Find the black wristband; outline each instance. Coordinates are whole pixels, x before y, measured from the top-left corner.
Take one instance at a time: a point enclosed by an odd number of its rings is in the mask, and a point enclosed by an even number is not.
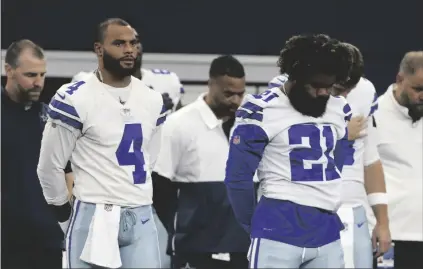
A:
[[[63,222],[67,221],[70,217],[72,209],[72,208],[69,202],[68,202],[63,205],[59,206],[51,205],[50,206],[52,209],[58,222]]]

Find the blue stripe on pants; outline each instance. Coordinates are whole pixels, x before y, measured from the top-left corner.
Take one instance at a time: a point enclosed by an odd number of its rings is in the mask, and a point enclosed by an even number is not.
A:
[[[66,242],[66,252],[67,258],[68,268],[72,268],[71,263],[70,257],[72,241],[72,233],[75,222],[75,220],[78,214],[80,206],[80,201],[75,199],[74,205],[73,208],[73,212],[72,212],[70,224],[67,231]]]
[[[253,238],[251,241],[250,248],[248,252],[249,268],[254,269],[258,268],[258,263],[260,244],[260,238]]]

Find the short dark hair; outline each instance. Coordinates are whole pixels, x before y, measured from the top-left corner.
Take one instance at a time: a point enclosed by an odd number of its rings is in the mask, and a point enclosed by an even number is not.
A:
[[[110,18],[102,22],[97,26],[95,38],[95,42],[103,43],[108,26],[113,25],[126,26],[130,26],[130,24],[124,20],[120,18]]]
[[[347,48],[348,49],[349,49],[352,56],[352,65],[350,70],[349,79],[342,84],[343,87],[350,88],[355,87],[360,80],[364,75],[364,61],[363,56],[360,50],[355,46],[349,43],[343,43]]]
[[[44,53],[42,48],[41,47],[30,40],[26,39],[22,39],[14,42],[9,46],[6,52],[5,59],[5,63],[9,65],[13,68],[17,68],[19,65],[19,58],[22,52],[27,49],[31,49],[33,53],[34,56],[40,59],[44,59]]]
[[[345,81],[348,77],[352,62],[352,56],[348,49],[337,40],[323,34],[319,34],[315,35],[299,35],[291,37],[286,43],[283,49],[281,50],[279,59],[277,63],[281,74],[288,74],[290,80],[308,80],[312,76],[318,74],[326,74],[335,75],[337,82]]]
[[[227,76],[237,78],[241,78],[245,77],[245,73],[243,65],[234,57],[230,55],[224,55],[216,58],[212,61],[209,72],[209,77],[211,78],[215,78],[223,76]]]

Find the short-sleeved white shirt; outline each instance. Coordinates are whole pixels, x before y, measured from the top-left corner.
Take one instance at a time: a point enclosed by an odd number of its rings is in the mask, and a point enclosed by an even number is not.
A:
[[[222,127],[222,120],[218,119],[204,100],[204,93],[194,102],[180,109],[169,116],[163,127],[161,151],[158,158],[154,171],[163,176],[177,182],[223,182],[225,177],[225,170],[229,147],[228,139],[225,134]]]
[[[381,161],[383,165],[388,198],[388,205],[391,235],[393,240],[416,241],[423,241],[423,184],[423,171],[422,167],[423,161],[423,118],[413,123],[411,118],[408,114],[408,109],[402,106],[396,101],[392,87],[390,87],[383,96],[379,97],[379,109],[376,111],[375,116],[379,141],[378,149]]]

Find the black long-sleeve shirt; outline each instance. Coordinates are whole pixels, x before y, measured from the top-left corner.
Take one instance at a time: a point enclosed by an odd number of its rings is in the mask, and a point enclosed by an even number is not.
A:
[[[37,170],[43,129],[46,119],[46,105],[36,102],[29,107],[15,102],[8,97],[6,91],[2,89],[1,126],[2,130],[1,141],[1,177],[2,227],[2,245],[6,245],[8,241],[27,243],[25,242],[36,242],[46,247],[61,248],[64,236],[52,211],[46,203],[37,174]],[[70,172],[70,164],[64,172]]]

